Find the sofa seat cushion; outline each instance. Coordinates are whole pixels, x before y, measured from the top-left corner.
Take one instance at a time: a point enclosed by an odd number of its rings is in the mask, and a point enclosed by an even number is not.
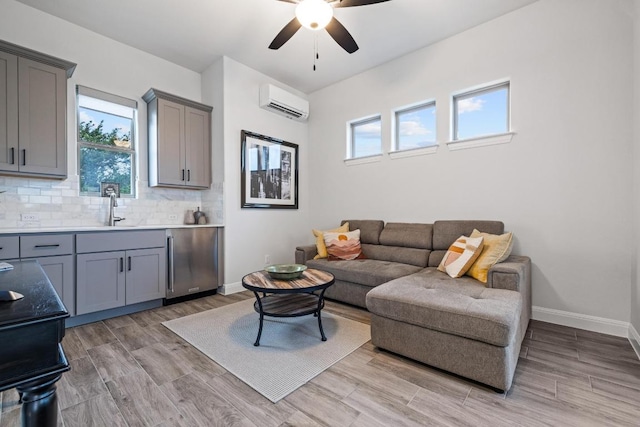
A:
[[[306,264],[309,268],[313,268],[330,272],[335,276],[336,280],[344,281],[372,287],[380,285],[394,279],[412,274],[423,269],[420,267],[406,264],[370,259],[339,261],[331,261],[324,259],[308,260]]]
[[[379,316],[434,330],[475,340],[502,347],[508,346],[514,338],[518,330],[522,304],[522,299],[520,293],[513,291],[485,288],[480,282],[468,277],[454,279],[434,268],[428,268],[418,273],[388,282],[369,291],[366,297],[366,304],[369,311]]]

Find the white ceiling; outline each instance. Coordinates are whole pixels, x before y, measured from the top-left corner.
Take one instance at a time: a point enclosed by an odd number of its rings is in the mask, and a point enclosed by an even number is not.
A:
[[[531,3],[537,0],[395,0],[366,6],[335,9],[335,16],[350,32],[360,47],[358,51],[350,55],[337,45],[324,30],[316,32],[302,28],[279,51],[266,48],[279,30],[294,17],[295,4],[273,0],[17,0],[23,3],[200,73],[221,56],[226,56],[268,75],[305,93],[309,93],[430,44],[490,20]],[[313,48],[316,35],[318,40],[320,58],[317,64],[317,70],[313,72]]]

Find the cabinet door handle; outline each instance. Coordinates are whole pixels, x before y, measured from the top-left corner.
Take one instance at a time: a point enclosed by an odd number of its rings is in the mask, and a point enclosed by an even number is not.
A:
[[[60,246],[60,244],[45,244],[41,245],[35,245],[34,248],[55,248]]]
[[[190,170],[187,171],[187,177],[188,175],[187,181],[190,181]]]
[[[13,147],[11,147],[11,160],[10,164],[15,164],[15,148]]]
[[[169,264],[169,291],[174,292],[175,275],[174,254],[174,237],[170,236],[168,239]]]
[[[124,270],[124,266],[123,268],[124,261],[123,257],[120,257],[120,272],[122,273]]]
[[[182,175],[181,180],[184,181],[185,179],[185,169],[182,169]]]
[[[22,165],[25,166],[26,164],[26,149],[24,149],[22,150],[23,156],[23,161]]]
[[[132,260],[130,255],[128,258],[128,271],[131,271],[132,267]]]

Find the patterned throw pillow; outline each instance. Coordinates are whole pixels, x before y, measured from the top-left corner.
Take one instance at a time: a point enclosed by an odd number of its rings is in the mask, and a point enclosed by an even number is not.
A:
[[[467,272],[466,274],[484,283],[487,283],[488,270],[494,265],[505,260],[511,253],[513,241],[511,232],[500,235],[495,235],[481,232],[474,229],[470,237],[484,237],[484,248],[481,254],[476,261]]]
[[[464,275],[480,255],[483,249],[483,237],[473,238],[461,236],[451,245],[438,267],[438,270],[446,273],[453,278],[458,278]]]
[[[313,259],[327,258],[328,255],[324,240],[323,233],[334,232],[349,232],[349,223],[345,222],[342,226],[338,227],[335,229],[324,231],[313,229],[312,232],[316,239],[317,254]]]
[[[349,232],[340,233],[328,232],[324,232],[324,242],[326,246],[329,258],[329,259],[352,260],[359,258],[362,253],[360,241],[360,229]]]

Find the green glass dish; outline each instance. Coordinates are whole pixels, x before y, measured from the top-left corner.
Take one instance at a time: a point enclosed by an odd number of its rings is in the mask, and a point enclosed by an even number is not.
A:
[[[273,279],[282,280],[292,280],[300,277],[307,268],[305,265],[299,264],[277,264],[266,267],[265,269]]]

